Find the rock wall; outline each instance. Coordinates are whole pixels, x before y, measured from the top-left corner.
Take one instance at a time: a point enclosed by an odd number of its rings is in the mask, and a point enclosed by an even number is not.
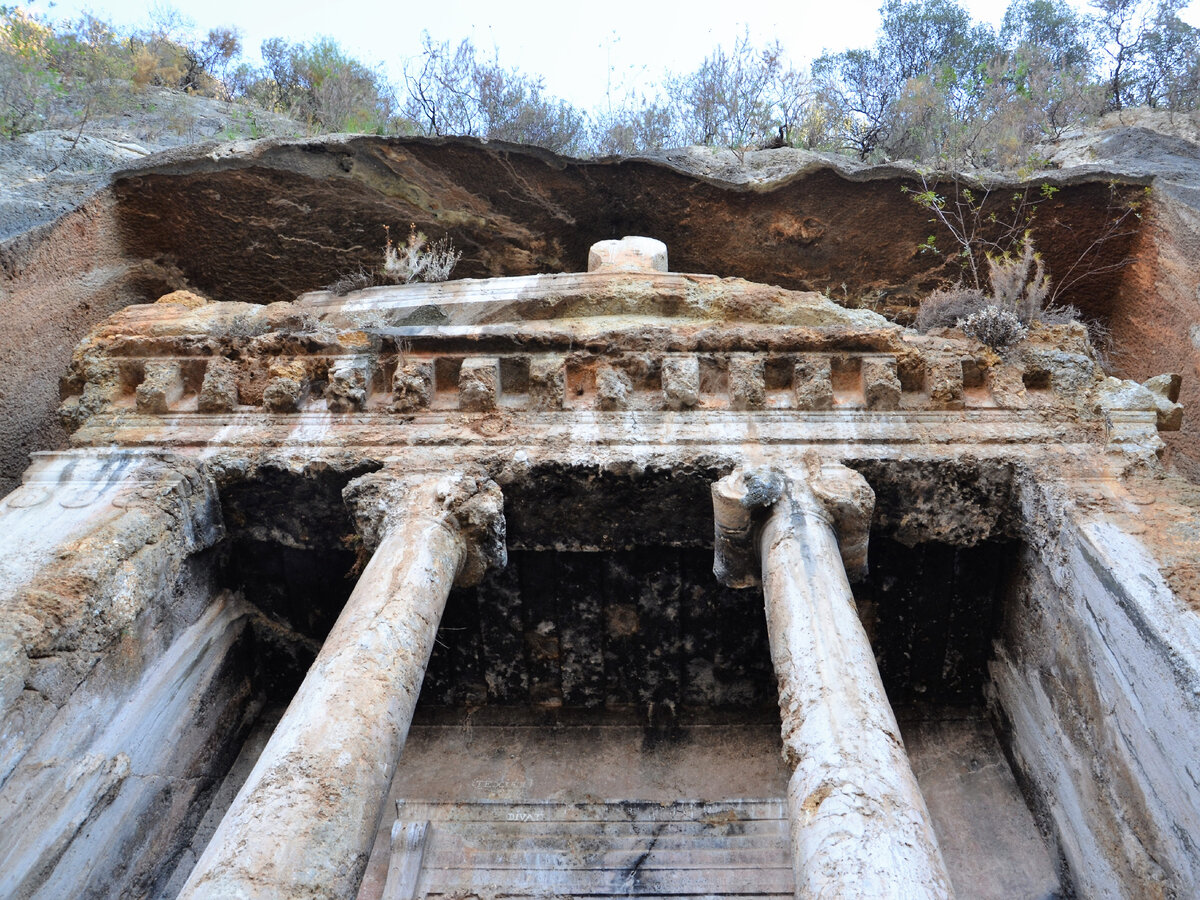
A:
[[[1200,786],[1193,761],[1200,724],[1200,630],[1195,615],[1168,586],[1153,556],[1136,534],[1146,526],[1064,503],[1056,488],[1025,481],[1018,497],[1027,528],[1027,543],[1015,570],[992,670],[993,710],[1001,722],[1014,767],[1033,799],[1079,896],[1099,898],[1193,897],[1200,888]]]
[[[940,281],[959,277],[953,253],[931,254],[917,250],[930,232],[929,214],[901,190],[923,188],[914,170],[900,166],[865,167],[847,160],[786,149],[734,154],[692,149],[644,159],[574,161],[534,149],[463,139],[342,138],[230,145],[213,152],[192,148],[161,155],[118,175],[77,211],[0,245],[0,298],[7,324],[0,338],[0,495],[15,487],[31,451],[64,446],[65,436],[53,414],[59,380],[77,342],[91,326],[126,304],[152,301],[166,292],[186,287],[219,300],[291,301],[346,274],[378,267],[388,225],[402,234],[410,222],[434,237],[449,235],[464,253],[456,278],[585,270],[590,243],[627,234],[649,234],[670,244],[673,270],[736,276],[792,289],[821,291],[848,305],[868,305],[902,321],[910,319],[921,296]],[[1044,177],[1061,189],[1041,206],[1033,228],[1052,277],[1068,271],[1105,225],[1113,199],[1112,175],[1087,169]],[[1062,299],[1104,316],[1120,280],[1117,270],[1080,282]],[[994,193],[984,212],[1005,213],[1010,189],[1040,191],[1042,178],[1025,185],[1015,182]],[[1102,263],[1121,259],[1133,233],[1105,243]],[[1132,184],[1117,187],[1119,196],[1141,190]]]
[[[1176,183],[1165,183],[1155,189],[1146,217],[1146,223],[1131,254],[1133,263],[1128,267],[1107,322],[1112,336],[1111,361],[1115,370],[1123,377],[1141,381],[1167,371],[1183,375],[1179,399],[1189,411],[1200,410],[1200,268],[1200,190]],[[1192,481],[1200,481],[1200,415],[1186,415],[1181,430],[1165,436],[1168,446],[1166,460]]]
[[[254,655],[245,649],[248,607],[217,589],[210,549],[224,534],[214,490],[192,463],[159,455],[117,452],[53,454],[39,459],[21,488],[0,502],[0,786],[0,894],[12,898],[145,895],[170,873],[163,868],[204,810],[206,798],[237,750],[236,736],[253,716],[247,679]]]
[[[931,230],[930,215],[905,192],[925,189],[915,169],[903,165],[865,166],[844,158],[788,149],[746,153],[742,160],[701,147],[634,159],[574,160],[532,148],[466,139],[399,139],[333,137],[302,143],[261,142],[245,152],[163,158],[118,175],[114,183],[125,250],[132,257],[171,261],[195,287],[216,299],[263,303],[291,299],[355,271],[378,268],[388,225],[399,238],[409,223],[433,236],[448,235],[463,252],[455,278],[584,271],[592,243],[626,235],[648,235],[670,246],[672,271],[734,276],[792,289],[824,291],[836,299],[910,314],[920,296],[941,281],[962,276],[948,235],[939,238],[942,254],[919,251]],[[1051,276],[1064,275],[1107,226],[1111,204],[1140,191],[1088,170],[1078,173],[1050,173],[1026,183],[1012,178],[981,200],[980,228],[987,232],[991,213],[1006,222],[1015,193],[1028,193],[1040,208],[1031,225]],[[1083,279],[1063,300],[1101,306],[1113,290],[1114,278]],[[1100,261],[1122,258],[1130,234],[1104,242]],[[1058,186],[1052,199],[1040,201],[1042,184]],[[951,195],[954,187],[944,180],[930,186]]]
[[[139,303],[183,283],[179,274],[127,254],[115,225],[116,200],[102,191],[81,207],[53,223],[0,246],[0,306],[4,319],[0,334],[0,497],[17,487],[34,451],[64,447],[67,433],[58,420],[59,384],[77,344],[95,324],[130,303]]]

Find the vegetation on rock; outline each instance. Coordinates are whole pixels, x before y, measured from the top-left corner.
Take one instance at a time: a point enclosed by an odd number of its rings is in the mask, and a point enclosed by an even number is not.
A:
[[[1038,163],[1036,146],[1109,111],[1137,105],[1190,112],[1200,106],[1200,31],[1178,17],[1186,0],[1093,0],[1091,14],[1079,14],[1063,0],[1013,0],[999,30],[974,22],[956,0],[885,0],[874,46],[824,55],[807,66],[794,65],[780,44],[756,48],[746,32],[729,49],[718,47],[691,73],[671,73],[623,97],[608,97],[602,109],[586,111],[548,93],[541,78],[502,64],[498,52],[483,55],[469,41],[438,43],[426,36],[421,54],[407,63],[402,85],[391,85],[379,70],[354,59],[329,37],[299,44],[271,38],[261,46],[262,67],[246,63],[237,31],[225,27],[196,36],[176,13],[160,13],[152,27],[126,35],[94,16],[56,23],[17,7],[0,7],[0,137],[47,128],[84,128],[91,117],[150,84],[243,103],[253,123],[255,110],[290,115],[300,132],[349,131],[383,134],[464,135],[536,145],[570,155],[630,154],[690,144],[735,148],[791,146],[853,154],[864,160],[910,158],[947,166],[1013,167]]]

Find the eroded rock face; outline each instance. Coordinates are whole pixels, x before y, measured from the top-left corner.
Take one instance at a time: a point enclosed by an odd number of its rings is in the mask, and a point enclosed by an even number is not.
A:
[[[540,150],[464,139],[387,139],[362,137],[258,144],[252,150],[159,161],[118,175],[114,183],[126,253],[178,266],[191,283],[217,299],[272,303],[327,284],[346,272],[378,268],[386,227],[413,223],[428,234],[448,235],[463,252],[455,277],[487,277],[588,269],[588,249],[597,241],[629,234],[651,235],[671,248],[672,266],[679,271],[704,271],[802,290],[815,290],[898,313],[910,312],[920,297],[943,279],[960,277],[947,258],[917,252],[930,231],[929,215],[901,191],[924,189],[912,170],[897,166],[865,167],[840,158],[789,150],[749,152],[742,167],[731,166],[718,154],[694,149],[641,159],[583,161],[561,158]],[[1027,185],[1035,196],[1044,182],[1060,188],[1031,223],[1052,279],[1070,270],[1108,226],[1111,207],[1139,194],[1135,186],[1114,188],[1090,173],[1082,179],[1052,173]],[[1105,311],[1118,280],[1110,273],[1081,281],[1061,298],[1095,312]],[[1106,237],[1093,262],[1097,268],[1126,255],[1133,233]],[[998,187],[982,209],[981,221],[1011,204],[1011,192],[1027,189],[1017,181]]]
[[[430,140],[359,138],[229,145],[209,154],[181,149],[121,173],[77,211],[39,232],[13,238],[0,248],[1,290],[15,312],[0,342],[0,432],[0,490],[14,487],[31,448],[61,446],[65,437],[53,417],[56,383],[70,349],[89,326],[120,306],[181,289],[218,299],[258,303],[285,302],[352,272],[379,267],[386,226],[413,224],[433,236],[449,236],[464,253],[455,276],[478,277],[585,270],[591,243],[628,234],[649,234],[670,245],[675,269],[741,277],[796,290],[820,290],[848,305],[867,305],[905,322],[931,286],[960,277],[949,252],[939,255],[917,252],[930,230],[929,217],[901,188],[924,189],[913,171],[902,166],[865,167],[837,158],[784,149],[734,154],[694,149],[643,159],[581,161],[559,158],[540,150],[462,139]],[[1005,185],[988,199],[1002,212],[1011,202],[1010,192],[1058,186],[1053,197],[1040,203],[1032,228],[1051,277],[1074,282],[1060,299],[1104,320],[1117,302],[1143,303],[1125,289],[1123,262],[1140,236],[1140,217],[1110,235],[1112,212],[1144,200],[1139,185],[1152,175],[1120,164],[1110,173],[1087,168]],[[1187,367],[1174,362],[1146,372],[1129,370],[1139,379]],[[1077,282],[1081,259],[1098,274]],[[276,398],[285,407],[296,390],[292,385]]]

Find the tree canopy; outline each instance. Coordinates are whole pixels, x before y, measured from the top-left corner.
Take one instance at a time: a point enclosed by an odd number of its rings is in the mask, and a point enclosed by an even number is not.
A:
[[[482,53],[469,41],[439,43],[425,35],[420,54],[405,63],[402,84],[391,84],[379,68],[363,64],[326,36],[295,44],[278,38],[263,42],[259,67],[245,62],[237,30],[223,27],[196,35],[179,15],[166,10],[150,28],[124,35],[94,16],[57,24],[16,7],[0,7],[0,136],[47,127],[72,127],[126,92],[152,84],[263,107],[290,117],[306,130],[360,131],[384,134],[463,135],[535,145],[571,155],[631,154],[687,144],[743,149],[787,145],[852,154],[864,159],[908,158],[961,165],[1021,165],[1037,145],[1108,111],[1137,106],[1189,111],[1200,105],[1200,32],[1178,17],[1187,0],[1093,0],[1089,12],[1079,12],[1063,0],[1012,0],[999,29],[975,22],[957,0],[884,0],[873,45],[823,55],[806,65],[790,59],[783,45],[755,46],[746,31],[715,47],[692,72],[664,72],[660,80],[607,100],[600,110],[584,110],[548,92],[542,78],[502,62],[499,52]]]

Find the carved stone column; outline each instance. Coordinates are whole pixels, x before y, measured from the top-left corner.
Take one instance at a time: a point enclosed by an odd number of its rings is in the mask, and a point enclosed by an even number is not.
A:
[[[461,474],[438,479],[394,476],[384,471],[358,479],[345,490],[367,544],[376,549],[309,672],[182,891],[180,898],[355,897],[370,852],[395,765],[405,742],[444,606],[452,585],[478,582],[488,564],[507,562],[501,490],[492,481]]]
[[[841,465],[812,465],[808,471],[737,471],[713,486],[716,527],[716,574],[724,583],[742,588],[762,581],[772,658],[778,682],[785,759],[792,770],[788,797],[797,898],[946,898],[953,894],[924,800],[906,755],[894,714],[888,704],[868,639],[858,618],[846,571],[865,570],[866,539],[875,498],[862,476]]]

